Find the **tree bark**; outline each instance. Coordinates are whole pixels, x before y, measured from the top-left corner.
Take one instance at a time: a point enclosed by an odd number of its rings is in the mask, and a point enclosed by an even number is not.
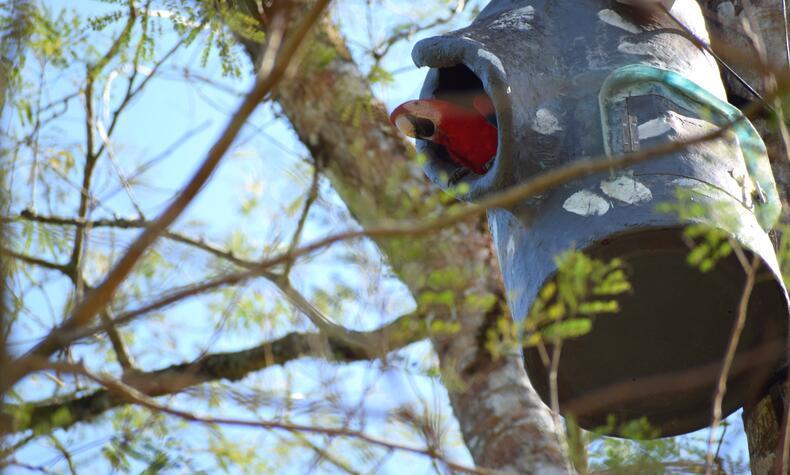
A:
[[[774,85],[771,77],[762,69],[746,62],[745,58],[757,58],[779,70],[790,68],[790,56],[788,52],[786,19],[782,0],[701,0],[701,4],[708,9],[708,26],[711,33],[713,47],[725,58],[731,58],[730,64],[737,73],[763,97]],[[769,386],[761,400],[744,409],[743,418],[745,430],[747,435],[752,473],[757,474],[786,473],[788,456],[786,443],[787,405],[786,376],[782,375]],[[765,141],[783,204],[782,220],[786,225],[788,218],[788,204],[790,196],[790,162],[787,151],[787,146],[775,124],[766,119],[758,119],[753,122]],[[730,96],[747,100],[755,100],[754,95],[732,74],[724,72],[723,76]]]
[[[701,0],[700,4],[707,10],[706,18],[711,38],[712,46],[744,81],[755,89],[761,96],[765,96],[775,85],[770,76],[755,62],[755,58],[779,70],[790,67],[786,42],[785,24],[782,13],[782,0]],[[784,207],[783,222],[787,220],[787,207],[790,202],[790,189],[786,185],[790,184],[790,163],[785,145],[775,123],[764,118],[752,120],[755,126],[765,141]],[[723,70],[723,77],[731,102],[755,101],[756,98],[735,75]]]
[[[450,335],[445,332],[433,334],[431,339],[439,358],[444,382],[466,443],[477,465],[487,468],[524,473],[567,473],[569,466],[550,412],[529,383],[520,354],[494,358],[485,347],[487,329],[497,321],[506,305],[502,294],[499,273],[486,225],[480,220],[461,224],[418,239],[383,239],[376,242],[394,270],[418,301],[425,291],[437,291],[430,276],[441,271],[450,272],[462,282],[452,306],[434,309],[435,317],[456,323],[461,330]],[[439,190],[426,179],[414,158],[414,149],[389,122],[383,105],[374,99],[369,85],[354,62],[336,26],[328,20],[320,24],[293,76],[281,82],[273,95],[299,136],[361,226],[377,225],[389,218],[415,217],[445,212],[441,204],[425,209]],[[496,295],[499,303],[492,311],[483,311],[471,303],[474,295]],[[250,55],[256,64],[261,47],[247,44]]]
[[[777,473],[782,473],[778,464],[782,462],[777,458],[782,442],[784,411],[787,399],[784,381],[778,381],[770,386],[767,394],[753,406],[744,408],[743,421],[748,440],[748,447],[752,474],[759,475]]]

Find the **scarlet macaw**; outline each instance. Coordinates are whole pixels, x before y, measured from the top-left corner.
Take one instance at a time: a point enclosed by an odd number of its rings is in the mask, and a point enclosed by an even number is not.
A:
[[[486,172],[497,151],[498,139],[498,129],[486,118],[494,113],[493,105],[488,95],[482,94],[475,97],[472,103],[474,108],[465,107],[449,101],[438,99],[424,99],[408,101],[397,107],[390,116],[391,122],[405,134],[411,137],[433,142],[444,147],[453,161],[459,166],[467,168],[480,175]]]

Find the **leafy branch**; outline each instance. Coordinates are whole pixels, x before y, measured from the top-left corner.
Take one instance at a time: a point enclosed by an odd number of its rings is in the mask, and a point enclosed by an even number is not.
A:
[[[423,325],[421,315],[413,313],[404,315],[376,330],[368,332],[356,332],[358,338],[372,343],[364,350],[356,346],[347,344],[344,340],[318,333],[292,333],[247,349],[233,352],[207,354],[193,361],[147,372],[135,371],[124,374],[123,381],[131,387],[151,397],[178,393],[189,387],[222,379],[232,381],[240,380],[250,373],[305,357],[331,357],[334,361],[343,362],[371,360],[425,338],[429,330]],[[12,419],[5,422],[6,431],[19,432],[32,429],[37,433],[49,431],[55,428],[67,428],[76,423],[88,421],[104,412],[129,402],[105,389],[96,391],[84,396],[48,404],[25,406],[6,406],[6,415]],[[29,358],[30,365],[26,370],[37,370],[42,365]]]

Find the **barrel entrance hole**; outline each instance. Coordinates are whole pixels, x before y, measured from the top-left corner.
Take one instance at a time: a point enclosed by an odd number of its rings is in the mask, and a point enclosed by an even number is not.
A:
[[[588,247],[585,254],[604,261],[619,256],[628,265],[632,292],[620,296],[620,313],[596,317],[591,333],[563,342],[558,379],[560,405],[564,412],[574,413],[581,426],[589,429],[605,426],[609,415],[615,415],[619,423],[644,417],[664,436],[681,434],[704,427],[710,422],[711,403],[719,370],[746,281],[745,270],[735,255],[720,260],[713,270],[704,273],[686,263],[689,249],[682,239],[683,228],[643,229],[609,237]],[[766,264],[762,264],[749,303],[746,325],[741,337],[723,405],[724,416],[753,401],[784,360],[788,310],[782,286]],[[548,374],[536,350],[526,349],[525,362],[532,381],[544,401],[549,401]],[[754,255],[746,250],[749,260]]]
[[[439,126],[442,140],[422,141],[418,148],[425,153],[436,169],[448,177],[447,183],[452,185],[467,177],[471,178],[486,174],[493,164],[499,144],[496,110],[493,101],[486,91],[480,78],[466,64],[459,64],[434,70],[433,88],[424,92],[423,99],[436,101],[436,107],[441,110],[443,124]]]

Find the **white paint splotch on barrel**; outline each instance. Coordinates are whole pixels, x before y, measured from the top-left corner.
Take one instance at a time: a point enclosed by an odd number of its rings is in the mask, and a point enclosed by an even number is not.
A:
[[[627,204],[636,204],[649,201],[653,198],[652,193],[649,188],[642,183],[628,176],[620,176],[615,179],[602,181],[600,187],[605,194],[617,200]]]
[[[559,121],[553,113],[547,109],[541,108],[536,111],[536,115],[531,128],[538,133],[545,135],[550,135],[563,129]]]
[[[586,190],[580,190],[568,197],[563,204],[563,208],[567,211],[583,216],[601,216],[608,212],[610,204],[607,200],[593,192]]]

